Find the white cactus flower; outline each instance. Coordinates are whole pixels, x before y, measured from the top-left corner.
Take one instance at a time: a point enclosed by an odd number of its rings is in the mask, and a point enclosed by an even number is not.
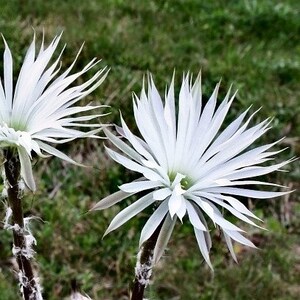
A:
[[[151,77],[148,81],[148,94],[143,87],[140,97],[134,96],[134,114],[136,123],[142,138],[135,136],[129,129],[122,118],[122,127],[117,130],[132,145],[130,146],[107,130],[105,132],[110,141],[126,155],[124,156],[108,148],[107,152],[114,160],[129,169],[144,175],[140,180],[120,185],[120,191],[99,201],[92,210],[104,209],[134,194],[147,190],[151,191],[117,214],[107,230],[106,234],[120,226],[147,207],[156,203],[157,207],[146,223],[141,233],[140,246],[152,235],[157,227],[162,223],[162,227],[154,251],[154,263],[159,260],[168,242],[177,218],[182,221],[185,216],[193,226],[196,238],[201,252],[206,262],[212,268],[209,256],[211,240],[207,223],[207,217],[220,228],[232,256],[236,260],[233,249],[232,240],[254,248],[253,243],[242,235],[243,230],[225,219],[220,208],[227,210],[239,219],[257,227],[253,220],[260,220],[235,197],[240,196],[262,199],[280,196],[288,192],[262,191],[243,187],[251,185],[278,186],[277,184],[258,181],[251,179],[280,169],[292,160],[286,161],[269,166],[261,166],[264,162],[271,161],[273,156],[281,151],[267,151],[278,142],[254,148],[252,144],[269,130],[270,120],[266,120],[253,127],[248,125],[255,112],[244,122],[248,109],[224,128],[220,130],[235,95],[230,96],[230,89],[221,104],[217,107],[218,84],[206,105],[202,105],[201,79],[199,75],[192,86],[191,76],[185,75],[180,89],[177,114],[174,91],[174,76],[163,103]]]
[[[63,51],[51,62],[55,51],[61,38],[61,34],[53,39],[49,46],[45,48],[43,41],[38,52],[36,48],[35,36],[26,54],[15,86],[13,82],[13,58],[7,43],[3,37],[5,48],[3,59],[3,80],[0,76],[0,148],[13,147],[17,149],[21,165],[21,174],[26,184],[31,190],[35,191],[35,184],[32,173],[31,159],[32,151],[43,157],[42,151],[47,154],[53,155],[70,162],[76,162],[49,144],[59,144],[83,137],[96,137],[95,134],[101,130],[101,125],[97,123],[91,124],[81,123],[97,118],[101,114],[90,114],[77,116],[73,114],[90,111],[103,106],[75,106],[78,101],[96,89],[104,80],[107,74],[106,68],[98,70],[89,80],[79,85],[74,85],[75,81],[82,75],[97,65],[99,61],[93,58],[81,71],[70,74],[81,51],[81,47],[74,61],[65,71],[58,75],[61,68],[60,61]],[[89,127],[94,129],[86,132],[71,127]]]

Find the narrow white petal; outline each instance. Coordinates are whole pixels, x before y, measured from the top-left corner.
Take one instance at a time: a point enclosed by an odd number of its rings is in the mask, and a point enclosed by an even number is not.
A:
[[[235,254],[231,238],[226,234],[227,233],[223,231],[224,236],[225,240],[226,243],[232,257],[237,264],[237,258]]]
[[[90,211],[97,210],[102,210],[108,208],[117,203],[118,203],[134,194],[132,193],[127,193],[122,191],[118,191],[106,197],[101,200],[95,205],[90,209]]]
[[[115,216],[111,222],[104,235],[104,236],[108,234],[110,232],[116,229],[122,225],[136,215],[155,201],[153,198],[153,193],[150,193],[145,196],[139,199],[129,206],[124,209]]]
[[[172,129],[174,128],[173,124],[175,120],[175,116],[171,109],[171,108],[168,102],[166,102],[164,112],[164,116],[167,126],[171,128]]]
[[[186,205],[186,201],[184,197],[182,196],[180,196],[181,200],[180,198],[181,202],[180,200],[180,206],[176,213],[181,222],[182,222],[182,220],[186,213],[187,209]]]
[[[155,181],[162,179],[157,173],[125,157],[110,149],[106,147],[106,149],[109,155],[116,161],[121,164],[125,167],[129,169],[140,173],[144,175],[147,179]]]
[[[11,52],[4,38],[3,38],[5,45],[5,49],[3,58],[4,60],[4,86],[6,102],[6,107],[10,110],[12,107],[13,84],[13,62]]]
[[[193,98],[196,106],[196,113],[199,113],[198,120],[200,115],[201,110],[202,100],[202,95],[201,78],[201,71],[200,71],[197,76],[197,78],[196,78],[191,91],[192,93]]]
[[[103,130],[105,134],[114,145],[120,149],[120,150],[133,159],[137,161],[141,161],[142,157],[140,154],[139,154],[120,139],[111,133],[109,130],[105,129]]]
[[[37,143],[41,149],[50,154],[68,162],[76,165],[84,167],[84,165],[77,162],[72,159],[66,155],[62,152],[51,146],[40,141],[37,141]]]
[[[171,132],[175,135],[176,125],[176,118],[175,105],[174,86],[174,82],[175,74],[173,73],[172,81],[171,82],[168,92],[166,96],[165,105],[165,109],[164,114],[166,121],[167,125],[171,128]]]
[[[217,185],[222,186],[226,186],[231,184],[231,181],[225,178],[220,178],[222,179],[218,179],[214,181]]]
[[[185,200],[182,200],[182,196],[180,195],[178,195],[173,191],[171,196],[170,197],[168,201],[169,213],[170,211],[171,218],[173,218],[176,213],[177,213],[180,208],[182,204],[181,202]]]
[[[210,248],[206,241],[205,236],[203,231],[198,229],[195,227],[194,226],[194,230],[197,242],[202,255],[206,262],[212,270],[214,270],[213,269],[212,265],[210,261],[209,254]]]
[[[204,108],[202,113],[201,116],[201,122],[203,122],[205,124],[209,124],[213,115],[216,105],[217,98],[220,85],[220,81],[216,86],[212,94]]]
[[[208,188],[204,190],[205,192],[218,193],[222,193],[231,195],[235,195],[260,199],[268,199],[270,198],[277,197],[291,193],[291,191],[283,192],[277,192],[259,191],[248,189],[229,187],[214,187],[212,188]]]
[[[31,140],[31,147],[34,152],[39,156],[42,158],[48,158],[49,156],[50,155],[46,155],[42,153],[40,148],[38,144],[35,140]]]
[[[242,186],[249,185],[263,185],[270,186],[281,187],[285,188],[286,186],[281,185],[273,183],[266,182],[254,180],[241,180],[231,181],[227,179],[220,179],[222,180],[218,180],[217,184],[220,186],[235,186],[244,185]]]
[[[253,248],[257,248],[252,242],[243,236],[243,235],[236,231],[233,231],[222,228],[223,231],[230,237],[234,240],[240,243]]]
[[[21,170],[21,176],[24,180],[25,184],[27,185],[30,190],[35,191],[36,189],[36,187],[34,179],[32,172],[32,167],[30,158],[26,150],[22,147],[18,147],[18,152],[20,160]]]
[[[163,188],[156,190],[153,194],[153,198],[156,200],[163,200],[172,194],[172,190],[171,192],[170,188]]]
[[[192,195],[190,196],[191,200],[195,201],[195,202],[209,217],[213,222],[214,223],[216,223],[215,215],[214,213],[214,209],[205,201],[203,201],[200,197],[192,196]]]
[[[150,238],[156,229],[160,224],[166,215],[168,211],[168,205],[167,201],[163,201],[147,221],[142,230],[139,243],[139,247],[147,240]]]
[[[212,242],[208,227],[208,225],[201,209],[197,205],[193,205],[194,208],[203,225],[204,225],[206,229],[207,230],[202,232],[204,232],[204,236],[206,240],[206,245],[207,243],[209,250],[212,246]],[[192,202],[191,204],[193,204]]]
[[[138,182],[133,182],[121,185],[119,188],[123,191],[129,193],[135,193],[149,189],[150,189],[162,186],[162,183],[158,181],[136,181]]]
[[[192,96],[189,92],[189,87],[188,78],[184,78],[182,82],[182,83],[179,95],[179,107],[178,111],[177,130],[176,142],[175,157],[177,157],[176,161],[175,162],[175,167],[180,164],[181,157],[183,157],[184,150],[186,145],[186,139],[188,136],[187,132],[189,128],[188,126],[190,118],[191,119],[192,119],[189,108],[191,104],[192,100]]]
[[[202,223],[198,214],[193,205],[188,201],[186,201],[188,215],[191,223],[194,227],[200,230],[205,231],[207,230],[203,223]]]
[[[157,264],[163,254],[171,236],[174,227],[177,219],[175,215],[172,219],[169,213],[167,215],[164,222],[159,234],[154,250],[153,258],[154,264]]]
[[[1,75],[0,77],[0,105],[1,109],[0,112],[0,118],[2,122],[8,123],[9,118],[9,114],[10,110],[9,106],[6,101],[6,97],[4,91],[1,80]]]

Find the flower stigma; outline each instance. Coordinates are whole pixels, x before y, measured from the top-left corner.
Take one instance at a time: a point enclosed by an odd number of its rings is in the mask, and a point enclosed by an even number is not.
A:
[[[171,171],[173,172],[168,173],[168,176],[170,180],[170,185],[173,187],[180,183],[180,187],[184,190],[186,191],[187,190],[191,187],[193,183],[192,179],[183,174],[179,172]],[[178,179],[178,178],[181,178],[179,182]]]

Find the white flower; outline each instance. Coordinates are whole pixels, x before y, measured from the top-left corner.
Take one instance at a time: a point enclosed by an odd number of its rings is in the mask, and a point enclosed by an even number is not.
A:
[[[80,116],[72,116],[77,113],[89,111],[101,107],[88,105],[84,106],[75,106],[78,101],[93,91],[102,83],[106,76],[105,68],[98,71],[87,81],[77,86],[71,86],[79,77],[99,63],[95,58],[80,71],[70,75],[82,47],[79,51],[74,61],[61,75],[57,76],[61,68],[60,60],[63,50],[51,64],[51,61],[62,34],[54,38],[50,45],[45,49],[43,41],[38,52],[36,51],[35,36],[27,52],[14,88],[13,83],[13,61],[11,52],[4,38],[5,49],[3,57],[4,63],[3,81],[0,77],[0,148],[16,147],[19,155],[21,166],[21,175],[27,185],[31,190],[35,190],[35,186],[30,159],[33,151],[43,157],[42,151],[70,162],[75,163],[72,159],[53,147],[48,143],[57,144],[64,143],[80,137],[96,137],[95,133],[101,130],[101,124],[86,124],[81,122],[89,121],[101,115],[97,114]],[[90,127],[95,129],[85,132],[71,127]]]
[[[134,114],[136,123],[143,139],[136,136],[129,130],[123,119],[119,133],[129,141],[131,147],[107,130],[105,132],[110,141],[127,156],[122,155],[110,149],[106,149],[113,159],[127,168],[143,175],[140,180],[120,185],[120,191],[101,200],[92,210],[104,209],[136,193],[147,190],[153,190],[117,214],[106,231],[106,234],[120,226],[144,209],[156,202],[158,206],[146,223],[141,233],[140,246],[152,235],[157,227],[163,222],[154,251],[154,261],[157,262],[165,249],[177,218],[182,220],[186,214],[193,227],[201,253],[210,267],[209,251],[211,247],[211,240],[206,219],[209,218],[223,233],[226,242],[232,256],[236,260],[232,244],[232,239],[247,246],[255,247],[252,242],[242,235],[243,230],[230,222],[223,217],[221,210],[226,209],[239,219],[257,227],[252,219],[260,220],[235,197],[240,196],[264,199],[282,195],[288,192],[259,191],[242,187],[246,185],[258,185],[279,186],[275,184],[257,181],[249,178],[263,175],[279,169],[291,161],[291,160],[269,166],[261,166],[264,162],[272,160],[272,156],[281,151],[270,152],[268,151],[276,142],[255,148],[249,148],[258,138],[268,131],[270,122],[266,120],[253,127],[248,126],[255,113],[243,123],[248,110],[233,121],[223,130],[220,129],[235,95],[230,97],[230,89],[221,104],[217,108],[218,83],[206,106],[202,104],[201,80],[199,75],[192,86],[190,75],[186,75],[183,80],[179,95],[178,113],[176,113],[174,90],[174,77],[165,98],[164,105],[151,77],[148,83],[148,95],[143,87],[140,98],[134,97]]]

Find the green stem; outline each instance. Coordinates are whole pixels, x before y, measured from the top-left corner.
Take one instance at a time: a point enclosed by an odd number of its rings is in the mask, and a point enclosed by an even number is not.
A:
[[[12,211],[13,233],[14,246],[16,259],[21,273],[22,279],[20,279],[20,283],[23,293],[24,300],[38,300],[42,298],[38,297],[40,293],[38,284],[34,276],[30,259],[26,255],[26,249],[27,251],[26,243],[23,212],[21,194],[19,187],[20,175],[20,161],[17,152],[12,149],[8,149],[4,151],[5,161],[4,165],[7,184],[8,201]]]

